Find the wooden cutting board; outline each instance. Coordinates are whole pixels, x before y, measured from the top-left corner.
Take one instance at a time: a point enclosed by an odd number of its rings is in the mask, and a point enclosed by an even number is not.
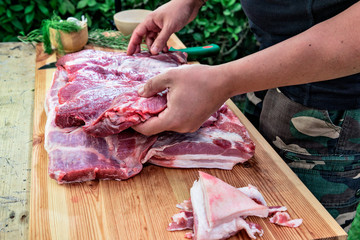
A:
[[[50,86],[54,69],[38,70],[43,65],[56,60],[56,56],[44,54],[40,44],[37,48],[35,90],[33,143],[29,235],[29,239],[72,239],[88,239],[155,240],[184,239],[184,234],[188,231],[168,232],[166,228],[172,215],[179,212],[175,205],[189,198],[191,185],[198,177],[198,169],[171,169],[149,165],[144,167],[140,174],[126,181],[94,181],[64,185],[59,185],[47,175],[48,157],[43,145],[46,116],[44,109],[44,103],[46,91]],[[235,113],[245,125],[256,145],[255,155],[246,163],[235,166],[233,170],[200,169],[213,175],[236,187],[242,187],[251,184],[257,186],[269,205],[282,205],[286,206],[291,217],[304,219],[303,224],[298,228],[281,227],[271,223],[267,220],[249,216],[249,220],[259,224],[263,227],[265,233],[261,239],[346,239],[346,234],[342,229],[288,167],[233,103],[229,99],[228,104]],[[185,47],[174,34],[169,41],[169,45],[178,48]],[[243,231],[230,239],[249,239]]]

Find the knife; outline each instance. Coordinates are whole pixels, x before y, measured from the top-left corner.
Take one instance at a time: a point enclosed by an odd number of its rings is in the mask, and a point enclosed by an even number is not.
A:
[[[194,60],[198,59],[202,57],[206,57],[213,56],[219,53],[220,49],[220,47],[216,44],[210,44],[208,45],[195,47],[191,47],[180,49],[176,49],[172,47],[170,47],[169,51],[178,51],[185,52],[189,55],[187,59],[191,61]],[[38,70],[48,69],[52,68],[56,68],[56,62],[51,62],[40,67]]]
[[[52,62],[48,63],[44,65],[37,69],[40,70],[53,68],[56,68],[56,62]]]

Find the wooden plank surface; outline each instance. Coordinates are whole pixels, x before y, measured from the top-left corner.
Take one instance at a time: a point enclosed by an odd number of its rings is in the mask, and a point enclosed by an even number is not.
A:
[[[27,239],[28,233],[28,225],[30,182],[30,163],[32,148],[33,108],[35,69],[35,58],[36,54],[33,46],[22,43],[17,42],[13,43],[0,43],[0,240]]]
[[[156,240],[183,239],[186,231],[172,232],[165,231],[171,216],[179,211],[174,205],[190,197],[190,189],[193,183],[198,177],[198,169],[170,169],[149,165],[145,166],[140,174],[126,181],[95,181],[64,185],[59,185],[53,180],[48,177],[47,167],[48,159],[43,146],[44,140],[44,129],[46,118],[44,107],[45,94],[50,85],[54,70],[36,70],[34,114],[32,170],[29,233],[29,239],[107,239]],[[256,145],[255,156],[244,164],[235,166],[233,170],[201,169],[237,187],[246,186],[250,184],[257,186],[269,205],[284,205],[288,207],[290,215],[294,218],[303,218],[304,222],[300,227],[295,229],[277,226],[264,219],[249,217],[250,220],[259,224],[264,228],[265,233],[262,239],[346,239],[346,234],[342,229],[287,166],[231,101],[227,104],[236,113],[247,128]],[[57,57],[42,54],[41,47],[37,47],[36,69],[45,64],[54,61]],[[185,46],[173,35],[169,42],[171,46],[180,48]],[[230,239],[248,239],[246,233],[242,232]]]

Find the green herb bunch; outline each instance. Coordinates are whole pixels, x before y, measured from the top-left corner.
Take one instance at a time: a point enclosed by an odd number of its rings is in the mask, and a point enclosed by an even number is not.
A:
[[[115,30],[95,29],[89,31],[88,40],[88,44],[92,44],[97,46],[111,48],[113,49],[126,50],[131,36],[125,36],[120,32]],[[51,52],[51,44],[49,44],[50,38],[49,40],[49,35],[42,35],[43,31],[44,32],[49,34],[48,30],[48,26],[49,25],[45,24],[42,29],[38,29],[31,31],[28,35],[24,36],[19,36],[18,39],[25,43],[40,42],[44,42],[45,46],[45,38],[49,45],[46,47],[50,48],[49,52]],[[142,44],[142,50],[146,49],[146,45]]]
[[[41,29],[43,37],[44,47],[45,52],[49,54],[52,52],[50,37],[50,28],[57,30],[56,33],[55,39],[58,44],[58,50],[59,52],[63,52],[63,46],[61,42],[60,33],[59,31],[62,31],[66,33],[75,32],[76,32],[80,31],[82,27],[77,24],[74,22],[66,21],[62,21],[59,16],[55,16],[50,19],[44,20],[42,23]]]
[[[121,33],[119,31],[111,30],[95,29],[89,32],[88,43],[99,46],[104,47],[112,48],[113,49],[126,50],[130,39],[130,36],[125,36]]]

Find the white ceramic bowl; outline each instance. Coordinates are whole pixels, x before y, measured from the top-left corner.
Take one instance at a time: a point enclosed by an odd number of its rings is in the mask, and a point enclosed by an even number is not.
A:
[[[133,9],[131,10],[127,10],[119,12],[114,15],[114,21],[116,26],[119,31],[125,35],[130,35],[139,23],[141,23],[151,11],[150,10],[140,9]]]

